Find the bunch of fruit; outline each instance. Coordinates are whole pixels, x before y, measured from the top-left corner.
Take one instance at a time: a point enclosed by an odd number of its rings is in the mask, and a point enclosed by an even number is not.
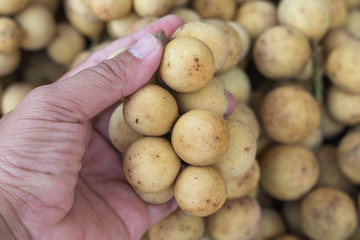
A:
[[[0,60],[1,112],[5,114],[15,108],[25,95],[37,86],[55,81],[67,70],[75,66],[97,49],[144,26],[169,13],[178,15],[186,22],[170,36],[159,35],[166,43],[162,60],[158,70],[145,86],[122,101],[110,119],[109,134],[113,145],[123,157],[124,175],[142,200],[152,204],[161,204],[174,197],[180,207],[175,212],[151,227],[143,239],[210,239],[295,240],[299,239],[330,240],[359,240],[360,129],[360,0],[99,0],[14,0],[0,2]]]

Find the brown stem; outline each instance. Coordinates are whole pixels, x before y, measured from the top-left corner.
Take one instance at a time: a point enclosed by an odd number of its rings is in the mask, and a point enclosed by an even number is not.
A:
[[[158,38],[161,42],[163,47],[165,47],[168,42],[170,42],[171,39],[167,37],[164,31],[164,30],[161,29],[155,32],[155,37]]]

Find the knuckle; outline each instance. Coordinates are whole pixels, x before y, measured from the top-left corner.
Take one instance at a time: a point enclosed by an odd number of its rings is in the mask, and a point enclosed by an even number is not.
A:
[[[97,73],[98,74],[110,84],[110,87],[121,85],[128,79],[129,75],[129,70],[127,66],[127,62],[122,59],[108,59],[99,63],[94,69]]]

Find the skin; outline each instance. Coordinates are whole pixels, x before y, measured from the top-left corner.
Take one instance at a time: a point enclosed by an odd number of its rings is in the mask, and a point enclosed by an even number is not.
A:
[[[122,97],[132,93],[142,86],[155,71],[160,63],[162,52],[161,43],[157,41],[158,47],[147,57],[142,59],[136,58],[127,50],[111,60],[102,61],[118,48],[132,45],[147,32],[153,33],[161,27],[169,35],[183,23],[179,17],[167,16],[143,29],[116,41],[96,53],[66,74],[55,83],[38,88],[31,92],[16,109],[3,117],[0,122],[0,226],[2,239],[139,239],[150,226],[167,215],[177,207],[174,201],[156,206],[144,203],[131,188],[122,173],[121,162],[117,153],[111,145],[107,132],[109,119],[115,103]],[[136,74],[140,66],[143,74]]]

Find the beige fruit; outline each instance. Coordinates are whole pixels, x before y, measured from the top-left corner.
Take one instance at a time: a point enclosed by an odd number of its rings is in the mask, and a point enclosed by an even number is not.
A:
[[[352,94],[345,92],[338,88],[334,86],[330,86],[327,91],[327,98],[326,105],[329,115],[337,122],[341,124],[346,126],[353,125],[360,123],[360,105],[358,104],[360,101],[360,94]]]
[[[315,189],[311,192],[302,200],[300,210],[300,215],[303,229],[305,234],[312,239],[317,240],[321,240],[325,239],[330,240],[348,239],[355,230],[358,222],[357,210],[353,201],[347,193],[335,189],[326,187],[321,187]]]
[[[351,44],[357,41],[352,34],[350,34],[344,27],[340,27],[335,29],[331,29],[325,36],[323,40],[324,53],[325,52],[327,56],[328,54],[329,56],[330,52],[340,46],[344,45]]]
[[[144,137],[132,143],[125,153],[123,160],[123,168],[126,179],[135,189],[145,193],[152,193],[164,191],[173,184],[180,170],[181,162],[172,147],[170,142],[166,139],[161,137]]]
[[[159,192],[153,192],[147,193],[149,192],[143,192],[138,189],[134,189],[136,193],[144,202],[152,204],[162,204],[167,202],[174,197],[174,186],[172,185],[167,188]]]
[[[171,13],[177,15],[182,18],[182,19],[184,22],[185,23],[201,21],[202,18],[201,17],[198,12],[190,8],[183,7],[179,7],[172,10]]]
[[[173,213],[169,215],[152,226],[150,228],[148,231],[148,235],[150,240],[166,239],[176,239],[180,240],[199,239],[201,238],[205,231],[205,222],[203,218],[194,216],[185,213],[180,209],[176,209]]]
[[[248,105],[238,102],[237,101],[235,108],[232,113],[227,119],[230,120],[236,120],[241,122],[248,126],[252,131],[257,140],[258,139],[261,131],[259,122],[254,112]]]
[[[192,110],[184,114],[178,119],[173,128],[172,131],[171,141],[176,152],[182,160],[190,164],[199,166],[210,165],[220,160],[228,150],[230,142],[230,132],[227,123],[221,115],[209,110],[198,109],[196,110]]]
[[[229,148],[225,154],[220,160],[215,163],[215,166],[225,178],[235,178],[240,176],[250,169],[253,164],[255,160],[256,150],[256,139],[253,133],[249,127],[243,123],[239,121],[233,120],[226,120],[229,128],[230,136]]]
[[[132,9],[132,0],[91,0],[91,8],[95,15],[100,19],[104,21],[108,21],[116,19],[127,16],[130,12]]]
[[[278,25],[277,24],[276,6],[274,2],[263,0],[259,0],[255,1],[248,1],[238,7],[235,19],[235,21],[245,28],[253,41],[265,30],[272,26]]]
[[[330,8],[327,0],[304,0],[300,1],[294,0],[280,0],[277,11],[278,20],[280,24],[289,26],[299,31],[309,38],[318,41],[326,34],[330,27],[331,21]]]
[[[11,18],[7,17],[0,17],[0,32],[2,33],[0,36],[0,51],[1,53],[10,54],[14,52],[19,50],[22,34],[22,30],[21,30],[19,25]]]
[[[301,141],[308,137],[320,124],[320,109],[314,97],[307,91],[299,87],[288,85],[290,86],[281,86],[273,89],[264,97],[260,112],[260,117],[265,131],[270,138],[278,142],[285,143],[296,143]]]
[[[241,39],[239,35],[234,28],[229,25],[226,21],[224,21],[217,19],[207,19],[203,21],[214,25],[223,30],[228,40],[229,51],[224,63],[221,68],[216,72],[220,74],[227,72],[238,64],[240,60],[242,52],[242,44]]]
[[[317,158],[319,163],[320,171],[319,179],[317,185],[321,187],[324,186],[336,188],[344,191],[350,194],[356,193],[355,185],[350,182],[343,174],[341,168],[339,168],[337,153],[337,147],[333,145],[326,144],[319,149],[317,153]],[[339,149],[340,151],[340,146]]]
[[[236,31],[239,36],[241,40],[241,51],[239,65],[241,64],[241,61],[244,61],[250,49],[251,45],[251,40],[250,35],[244,27],[238,23],[234,21],[228,21],[227,23]]]
[[[222,116],[226,114],[229,104],[229,96],[224,83],[215,77],[213,77],[207,84],[198,90],[194,92],[187,93],[183,93],[179,92],[175,93],[175,97],[179,106],[179,110],[181,114],[185,113],[191,110],[200,109],[204,109],[213,111],[217,113]]]
[[[154,84],[147,84],[133,94],[125,98],[123,110],[126,123],[134,130],[141,134],[149,136],[160,136],[169,132],[177,119],[179,114],[177,104],[174,97],[166,89]]]
[[[57,63],[63,65],[69,66],[72,62],[76,56],[78,54],[86,48],[86,38],[82,35],[74,28],[70,24],[64,23],[60,23],[57,27],[57,33],[53,40],[49,44],[46,49],[47,53],[52,60]]]
[[[259,166],[258,161],[255,160],[250,168],[244,173],[238,177],[234,178],[225,178],[226,183],[227,187],[227,199],[230,199],[241,198],[245,196],[250,194],[253,190],[257,188],[260,178],[260,168]]]
[[[180,208],[187,213],[194,216],[205,217],[211,215],[220,209],[226,201],[226,184],[224,179],[220,173],[214,167],[208,166],[189,166],[180,172],[180,173],[175,182],[174,189],[174,196]]]
[[[341,139],[338,146],[337,153],[337,162],[340,170],[348,180],[355,184],[360,184],[360,179],[359,175],[360,167],[360,131],[353,130],[345,134]]]
[[[348,17],[348,11],[346,5],[346,3],[342,0],[327,0],[329,6],[330,12],[330,29],[335,29],[344,25]]]
[[[225,61],[229,52],[228,41],[226,35],[222,30],[215,26],[211,24],[203,22],[191,22],[185,24],[177,29],[172,36],[173,38],[184,37],[192,37],[197,38],[205,43],[209,47],[213,54],[215,62],[215,72],[221,68]]]
[[[119,151],[123,153],[125,153],[128,147],[134,142],[139,139],[143,137],[144,136],[140,134],[128,126],[126,122],[125,121],[123,113],[123,103],[121,103],[114,111],[111,116],[109,123],[109,127],[108,129],[110,140],[114,147]]]
[[[297,76],[304,67],[311,56],[311,49],[308,40],[300,33],[291,27],[285,26],[273,26],[264,31],[256,40],[253,50],[253,55],[256,66],[260,73],[273,80],[277,80],[290,79]]]
[[[319,176],[319,166],[316,158],[312,151],[300,145],[285,145],[277,144],[266,149],[259,158],[259,160],[261,175],[260,183],[263,188],[268,194],[277,199],[285,201],[292,201],[300,199],[302,197],[315,186]]]
[[[23,100],[25,96],[35,88],[32,84],[21,82],[16,82],[11,84],[5,88],[1,97],[1,112],[3,115],[15,109],[18,104]]]
[[[192,3],[192,8],[198,12],[202,18],[215,18],[223,20],[231,20],[235,14],[236,4],[235,0],[224,0],[220,1],[216,0],[193,0]]]
[[[338,47],[331,52],[326,60],[326,73],[330,79],[332,83],[343,91],[356,94],[360,94],[360,81],[359,77],[360,71],[360,42],[356,44],[352,44],[342,45]]]
[[[136,13],[142,17],[159,17],[163,16],[169,12],[172,6],[172,0],[133,0],[133,7]]]
[[[17,14],[15,18],[18,22],[23,32],[22,40],[20,44],[21,48],[30,51],[35,51],[43,49],[50,43],[55,36],[56,32],[56,21],[54,16],[52,12],[47,8],[41,5],[34,4],[28,7],[23,11]]]
[[[260,228],[253,239],[256,240],[263,240],[270,239],[285,233],[286,232],[284,220],[283,219],[279,212],[273,208],[267,207],[262,207],[261,211],[262,215]]]
[[[220,74],[216,74],[216,78],[217,78],[223,82],[224,82],[226,90],[228,90],[233,96],[236,102],[239,102],[244,104],[248,103],[250,97],[251,91],[251,84],[250,79],[248,75],[244,70],[239,67],[235,67],[230,70],[224,73]]]
[[[30,0],[14,0],[6,1],[8,0],[4,0],[0,2],[0,15],[12,15],[18,12],[26,7],[29,1]]]
[[[159,72],[162,79],[169,87],[176,91],[185,93],[197,91],[206,85],[212,78],[214,74],[215,66],[214,58],[210,49],[204,42],[194,37],[177,37],[168,43],[165,48],[159,69]]]
[[[140,19],[140,15],[139,17],[135,12],[132,12],[128,14],[128,15],[118,19],[111,20],[106,22],[106,29],[108,33],[112,38],[116,39],[125,36],[130,26],[134,24],[136,21]]]
[[[0,77],[8,76],[9,75],[15,72],[15,70],[19,67],[21,60],[21,51],[18,50],[14,52],[9,54],[5,54],[0,52]]]
[[[360,40],[360,10],[356,9],[352,9],[354,10],[349,11],[348,16],[345,23],[345,29],[351,34],[358,40]]]
[[[251,239],[256,233],[259,229],[261,220],[261,209],[257,201],[250,197],[243,197],[243,198],[231,200],[227,200],[221,209],[207,218],[206,221],[207,227],[212,237],[216,240],[244,240]]]

